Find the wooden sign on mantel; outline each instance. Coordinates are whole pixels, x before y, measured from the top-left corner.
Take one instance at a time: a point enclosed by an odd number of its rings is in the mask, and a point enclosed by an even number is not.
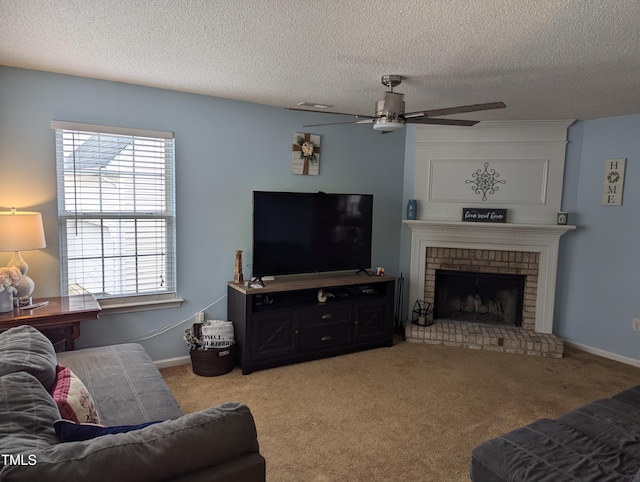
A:
[[[462,221],[467,222],[497,223],[506,223],[507,217],[507,209],[498,209],[476,208],[462,208]]]

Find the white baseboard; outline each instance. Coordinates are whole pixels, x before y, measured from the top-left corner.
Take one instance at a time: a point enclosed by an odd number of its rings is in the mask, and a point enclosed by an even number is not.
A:
[[[563,340],[565,344],[574,348],[593,354],[616,361],[640,368],[640,360],[627,357],[612,353],[586,345],[566,340]],[[159,369],[182,365],[191,363],[191,359],[188,355],[187,356],[179,357],[156,361],[154,363],[157,367]]]
[[[567,340],[563,340],[566,345],[576,348],[580,350],[606,358],[623,363],[636,367],[640,367],[640,360],[608,352],[603,350]]]
[[[179,357],[162,360],[156,361],[154,363],[158,369],[166,368],[176,366],[187,364],[191,363],[191,359],[190,356],[182,356],[184,357]]]

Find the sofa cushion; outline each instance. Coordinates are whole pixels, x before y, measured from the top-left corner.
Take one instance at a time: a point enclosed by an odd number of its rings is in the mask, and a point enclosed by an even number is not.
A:
[[[85,386],[70,369],[58,364],[56,384],[53,389],[52,394],[53,398],[57,405],[62,418],[78,423],[91,423],[96,424],[100,422],[94,401]]]
[[[611,397],[613,399],[630,405],[634,407],[640,407],[640,385],[627,389]]]
[[[36,452],[37,464],[33,466],[5,466],[0,472],[0,480],[25,481],[63,481],[67,482],[82,481],[146,481],[171,480],[181,475],[226,462],[237,457],[258,452],[258,443],[254,421],[248,408],[238,403],[229,403],[129,432],[104,436],[81,442],[62,443]]]
[[[130,431],[137,430],[156,423],[160,423],[160,421],[154,422],[147,422],[142,424],[108,427],[99,424],[89,423],[78,423],[68,420],[61,419],[54,422],[54,428],[58,439],[61,443],[87,440],[105,435],[130,432]]]
[[[67,367],[83,382],[95,401],[101,423],[109,426],[128,425],[180,417],[183,413],[154,363],[140,344],[121,344],[116,345],[58,353],[58,362]]]
[[[54,421],[60,416],[56,405],[51,396],[34,376],[26,372],[14,372],[0,377],[0,454],[27,454],[39,449],[45,448],[58,443],[53,425]]]
[[[593,402],[563,415],[557,419],[558,422],[574,428],[589,437],[619,452],[621,461],[626,455],[635,461],[633,473],[640,467],[640,406],[633,406],[615,399],[601,399]]]
[[[471,477],[472,481],[526,481],[551,482],[574,481],[609,482],[632,481],[637,469],[637,463],[633,457],[619,453],[611,447],[590,437],[573,427],[547,419],[542,419],[477,446],[472,452]]]
[[[51,391],[55,383],[57,362],[54,348],[50,341],[40,332],[31,326],[24,325],[12,328],[0,334],[0,376],[10,373],[21,371],[30,373],[37,378],[47,391]]]
[[[640,482],[640,385],[623,391],[609,399],[598,400],[560,416],[556,421],[542,419],[477,446],[472,453],[470,472],[473,482],[520,481],[592,481],[596,482],[617,481]]]

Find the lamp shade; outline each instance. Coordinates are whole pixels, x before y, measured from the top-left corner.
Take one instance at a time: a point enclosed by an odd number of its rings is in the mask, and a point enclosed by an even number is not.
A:
[[[10,212],[0,212],[0,252],[22,251],[46,248],[46,244],[41,213],[35,212],[19,212],[14,210]]]

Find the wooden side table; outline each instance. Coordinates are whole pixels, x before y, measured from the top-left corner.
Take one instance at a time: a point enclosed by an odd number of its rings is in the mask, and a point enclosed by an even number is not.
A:
[[[55,344],[65,341],[65,350],[70,351],[75,349],[74,342],[80,335],[80,322],[97,319],[101,308],[94,296],[90,294],[75,295],[37,299],[32,300],[34,304],[46,301],[50,302],[45,306],[32,309],[23,309],[15,308],[12,312],[0,313],[0,331],[4,331],[10,328],[23,325],[29,325],[43,332]]]

